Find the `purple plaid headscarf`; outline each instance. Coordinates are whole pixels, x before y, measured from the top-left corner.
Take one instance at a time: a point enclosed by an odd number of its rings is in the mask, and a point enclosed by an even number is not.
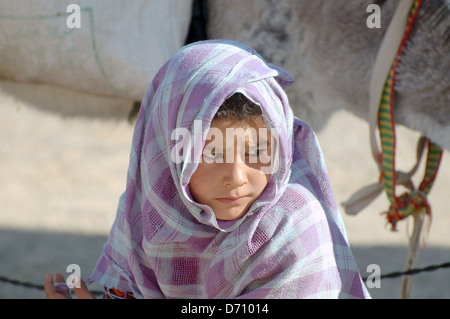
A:
[[[294,117],[284,90],[293,80],[289,73],[264,61],[254,50],[239,43],[221,40],[213,40],[191,44],[180,49],[159,71],[150,85],[144,98],[134,132],[125,192],[120,199],[116,218],[103,252],[88,282],[98,281],[106,287],[133,292],[135,296],[149,298],[365,298],[369,296],[359,274],[348,243],[343,223],[331,189],[323,157],[314,133],[307,124]],[[206,136],[215,113],[225,100],[236,92],[241,93],[262,108],[266,126],[278,133],[277,145],[278,163],[263,193],[240,219],[225,222],[217,220],[211,208],[195,202],[190,194],[188,183],[200,160]],[[173,161],[173,150],[177,141],[172,134],[176,128],[184,128],[191,132],[191,140],[183,146],[184,161]],[[193,122],[202,123],[201,129],[194,129]]]

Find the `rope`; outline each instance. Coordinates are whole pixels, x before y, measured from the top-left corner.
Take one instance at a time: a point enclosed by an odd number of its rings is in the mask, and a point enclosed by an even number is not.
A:
[[[378,116],[378,121],[381,143],[382,152],[381,157],[381,177],[386,194],[391,204],[388,211],[384,213],[393,230],[396,230],[396,223],[400,220],[417,213],[425,212],[426,215],[431,216],[431,208],[426,197],[434,182],[442,155],[442,150],[440,147],[426,139],[428,146],[428,154],[425,174],[419,188],[415,190],[409,175],[407,182],[411,192],[407,192],[397,197],[395,187],[397,184],[397,173],[395,169],[395,149],[396,143],[395,126],[393,110],[393,100],[396,71],[403,48],[408,40],[413,25],[423,0],[415,0],[410,10],[407,22],[407,27],[396,57],[392,65],[384,86],[379,107]]]

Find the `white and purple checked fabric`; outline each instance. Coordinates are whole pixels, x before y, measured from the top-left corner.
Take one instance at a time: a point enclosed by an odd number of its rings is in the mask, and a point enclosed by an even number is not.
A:
[[[307,124],[294,117],[284,90],[293,80],[289,73],[266,62],[253,50],[239,43],[221,40],[213,40],[191,44],[179,50],[159,71],[150,85],[143,101],[133,137],[125,192],[120,199],[116,217],[102,255],[88,282],[98,281],[104,286],[133,292],[136,297],[155,298],[365,298],[370,297],[361,279],[347,241],[345,230],[330,185],[323,157],[315,135]],[[194,202],[189,192],[188,183],[197,165],[211,121],[221,104],[235,92],[241,92],[262,108],[266,125],[271,130],[276,129],[278,134],[277,147],[279,164],[263,193],[242,218],[227,222],[217,221],[210,207]],[[175,143],[171,134],[177,128],[187,128],[191,133],[191,141],[183,146],[184,161],[176,163],[170,155]],[[194,121],[201,121],[201,129],[196,132],[193,128]]]

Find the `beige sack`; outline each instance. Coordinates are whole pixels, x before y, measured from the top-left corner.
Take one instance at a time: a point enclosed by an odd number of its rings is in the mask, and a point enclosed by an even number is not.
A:
[[[105,1],[81,0],[0,0],[0,78],[13,81],[30,82],[40,82],[89,93],[135,100],[142,99],[149,83],[162,64],[178,49],[183,45],[189,28],[192,0],[109,0]],[[75,20],[76,10],[66,11],[71,3],[79,6],[80,28],[69,28]]]

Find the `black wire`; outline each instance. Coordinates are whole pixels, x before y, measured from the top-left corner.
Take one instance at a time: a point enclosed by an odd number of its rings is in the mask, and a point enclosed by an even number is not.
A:
[[[45,290],[45,289],[44,285],[40,285],[29,283],[7,278],[2,276],[0,276],[0,282],[3,282],[18,286],[20,286],[28,288],[32,288],[41,290]]]
[[[382,275],[380,275],[380,279],[387,278],[395,278],[407,275],[413,275],[418,274],[424,272],[428,272],[444,268],[450,268],[450,262],[446,262],[439,265],[433,265],[427,266],[423,268],[416,268],[401,272],[394,272]],[[367,281],[368,277],[362,277],[363,281]]]
[[[30,288],[40,290],[45,290],[45,289],[44,285],[40,285],[22,281],[17,280],[13,279],[5,278],[7,277],[0,276],[0,282],[8,283],[17,286],[21,286],[26,288]],[[90,291],[92,294],[97,295],[101,295],[105,293],[102,291]]]

